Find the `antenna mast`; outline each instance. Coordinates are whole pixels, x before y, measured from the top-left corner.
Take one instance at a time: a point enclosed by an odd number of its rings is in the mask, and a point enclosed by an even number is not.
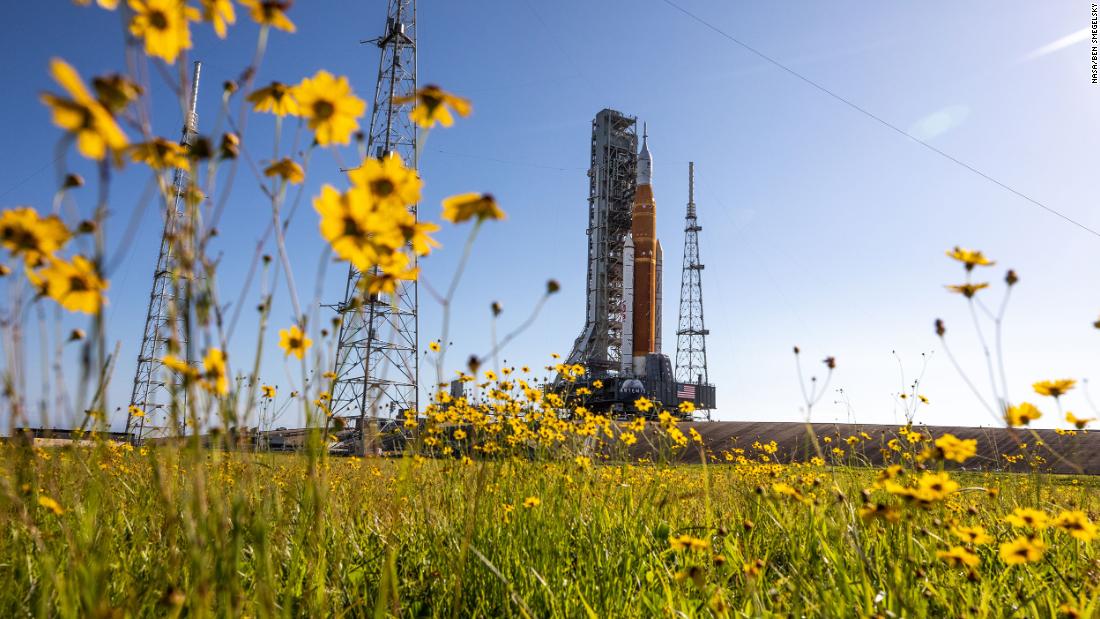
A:
[[[166,382],[162,359],[166,353],[181,351],[186,344],[183,340],[185,331],[179,327],[182,319],[179,306],[174,278],[178,275],[173,250],[176,232],[186,209],[185,197],[190,181],[188,171],[178,167],[174,172],[170,207],[166,211],[164,228],[153,280],[131,398],[127,415],[126,432],[132,440],[141,441],[147,437],[167,433],[169,428],[173,386]],[[184,122],[180,144],[188,148],[192,146],[197,133],[197,105],[201,67],[201,62],[195,61],[187,112]]]
[[[698,225],[696,207],[694,200],[694,162],[689,162],[689,195],[686,217],[684,251],[677,337],[676,370],[676,381],[701,385],[709,384],[705,339],[710,332],[705,328],[701,279],[701,275],[704,265],[700,262],[698,233],[703,229]],[[709,409],[706,414],[709,420]]]
[[[416,281],[401,282],[393,298],[362,293],[359,287],[361,274],[353,265],[349,270],[343,301],[334,307],[340,318],[331,405],[332,415],[356,419],[360,438],[364,438],[368,418],[393,418],[410,411],[415,415],[418,408],[418,298]],[[384,35],[363,43],[375,43],[381,51],[367,146],[367,156],[380,158],[391,152],[399,155],[408,166],[417,166],[417,128],[408,117],[414,103],[395,104],[393,98],[411,96],[417,89],[416,18],[416,0],[389,0]],[[362,449],[366,451],[366,440],[362,440]],[[416,215],[415,204],[410,211]]]

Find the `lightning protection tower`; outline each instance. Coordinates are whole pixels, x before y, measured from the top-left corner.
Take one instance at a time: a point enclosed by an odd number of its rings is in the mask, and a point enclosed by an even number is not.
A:
[[[400,282],[395,296],[368,295],[360,289],[361,274],[353,265],[349,270],[343,301],[334,307],[340,317],[331,408],[333,415],[356,419],[361,434],[369,417],[392,417],[418,409],[418,302],[416,281]],[[367,144],[367,155],[379,158],[395,152],[411,167],[417,164],[417,128],[408,118],[414,103],[395,103],[393,99],[412,95],[417,89],[416,0],[388,0],[388,11],[384,34],[379,38],[362,42],[376,44],[381,51]]]
[[[172,403],[172,378],[166,378],[162,358],[167,352],[182,350],[185,346],[181,312],[188,311],[177,304],[177,288],[173,280],[177,275],[173,248],[176,232],[181,229],[186,207],[185,199],[190,181],[188,171],[178,167],[174,172],[169,204],[166,210],[163,233],[155,269],[127,418],[126,433],[139,442],[147,437],[170,433],[173,429],[169,426]],[[188,106],[180,143],[189,149],[197,134],[197,103],[201,64],[195,61]],[[142,414],[135,415],[135,408]]]
[[[699,248],[699,232],[703,229],[698,224],[696,208],[694,200],[694,163],[689,161],[689,197],[687,206],[683,263],[677,336],[676,371],[676,381],[683,383],[693,383],[699,385],[709,384],[707,369],[706,337],[710,332],[705,328],[701,276],[704,266],[700,261]]]

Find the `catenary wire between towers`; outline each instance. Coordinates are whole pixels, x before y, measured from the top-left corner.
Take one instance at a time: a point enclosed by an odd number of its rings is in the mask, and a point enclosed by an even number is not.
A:
[[[1036,206],[1095,236],[1100,237],[1100,232],[1054,209],[942,150],[912,135],[890,122],[795,70],[737,38],[715,25],[684,8],[671,0],[660,0],[689,18],[765,61],[870,119],[971,172]]]

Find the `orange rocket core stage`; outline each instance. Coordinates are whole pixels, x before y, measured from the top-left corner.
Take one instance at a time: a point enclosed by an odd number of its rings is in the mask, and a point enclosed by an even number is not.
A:
[[[655,352],[655,342],[656,324],[655,319],[656,297],[656,215],[652,186],[648,183],[637,185],[633,202],[632,235],[634,247],[633,316],[633,356],[643,358],[649,353]]]

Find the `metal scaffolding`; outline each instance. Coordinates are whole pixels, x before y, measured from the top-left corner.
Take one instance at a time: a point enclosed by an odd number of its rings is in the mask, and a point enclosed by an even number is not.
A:
[[[365,294],[360,287],[361,274],[353,265],[349,270],[343,301],[334,307],[341,318],[335,364],[336,377],[332,393],[331,408],[333,415],[354,419],[361,432],[369,418],[394,417],[418,410],[418,302],[416,281],[400,282],[395,296]],[[409,167],[417,165],[417,128],[408,117],[414,103],[394,103],[395,97],[410,97],[417,89],[416,18],[415,0],[389,0],[385,32],[380,38],[362,42],[376,44],[381,51],[367,144],[367,155],[378,158],[396,152]],[[410,211],[416,215],[415,204]]]
[[[167,377],[162,359],[166,353],[177,353],[186,348],[185,331],[181,326],[187,308],[179,305],[175,279],[178,275],[173,250],[177,232],[185,228],[186,202],[190,177],[186,170],[177,167],[174,172],[170,203],[165,214],[165,222],[152,284],[151,292],[126,423],[126,433],[136,440],[183,431],[182,427],[174,428],[170,427],[173,390],[181,383],[171,383],[179,378],[176,372]],[[201,62],[195,62],[194,67],[187,115],[185,119],[180,144],[188,148],[192,145],[197,135],[197,116],[196,109],[201,68]]]
[[[626,301],[624,297],[624,246],[632,224],[632,204],[635,190],[638,141],[635,118],[610,109],[604,109],[597,114],[592,124],[591,159],[589,173],[590,180],[586,322],[568,357],[569,364],[584,364],[592,376],[620,370],[621,366],[624,322],[626,318]]]
[[[683,264],[677,336],[676,371],[676,381],[684,383],[709,384],[705,341],[709,331],[705,328],[701,276],[704,266],[700,261],[699,248],[699,232],[703,229],[698,224],[696,208],[694,200],[694,163],[689,161],[689,197],[687,206]]]

